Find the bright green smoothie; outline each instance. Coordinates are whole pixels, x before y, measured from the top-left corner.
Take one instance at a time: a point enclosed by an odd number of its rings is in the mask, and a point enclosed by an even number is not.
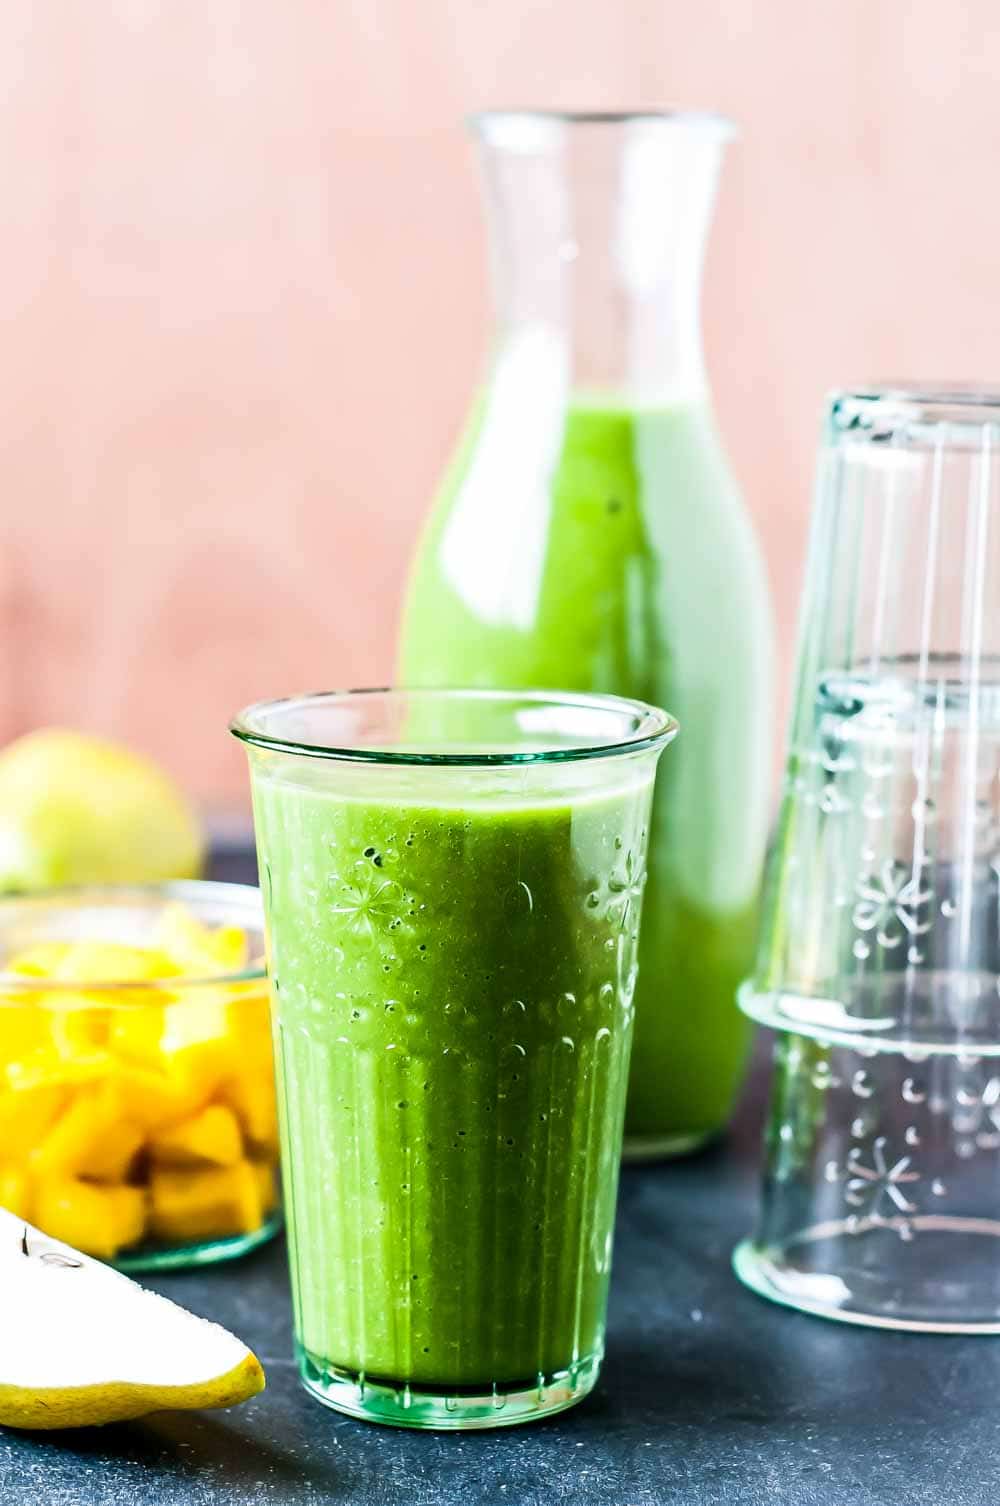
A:
[[[720,1128],[730,1110],[744,1060],[748,1028],[734,1005],[736,988],[751,966],[758,881],[768,807],[768,608],[758,553],[705,405],[624,408],[582,401],[555,413],[547,436],[541,418],[533,419],[534,469],[520,463],[527,441],[524,404],[509,414],[487,393],[432,515],[412,579],[402,638],[401,676],[404,683],[593,690],[635,696],[669,709],[681,723],[681,735],[660,769],[653,817],[626,1133],[637,1148],[682,1147]]]
[[[416,793],[347,798],[301,776],[298,783],[255,777],[255,814],[274,991],[286,1204],[296,1325],[306,1373],[319,1381],[334,1371],[434,1390],[509,1386],[583,1366],[601,1355],[632,1013],[636,943],[651,769],[624,771],[610,792],[559,798],[463,797],[461,773],[449,780],[447,805]]]

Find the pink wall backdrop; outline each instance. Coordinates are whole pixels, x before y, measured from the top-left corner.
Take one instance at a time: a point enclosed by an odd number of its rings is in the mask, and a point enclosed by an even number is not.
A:
[[[594,107],[677,105],[716,107],[738,118],[743,136],[727,163],[706,288],[706,335],[722,425],[767,551],[787,671],[820,405],[829,386],[879,375],[1000,379],[997,164],[1000,159],[1000,11],[993,0],[841,0],[835,8],[789,0],[503,0],[5,0],[0,17],[0,111],[6,148],[0,173],[0,431],[3,537],[0,559],[0,736],[54,720],[124,737],[156,753],[208,803],[243,800],[242,757],[224,733],[228,713],[246,699],[290,689],[384,680],[390,672],[400,590],[416,530],[474,384],[487,326],[482,229],[471,153],[456,122],[468,109],[494,104]]]

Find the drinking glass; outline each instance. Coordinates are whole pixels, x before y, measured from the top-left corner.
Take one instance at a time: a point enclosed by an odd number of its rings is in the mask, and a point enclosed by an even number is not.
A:
[[[778,1031],[762,1208],[756,1234],[735,1253],[736,1270],[748,1285],[779,1301],[831,1317],[885,1327],[1000,1332],[1000,473],[1000,396],[969,388],[939,392],[916,388],[846,392],[832,400],[822,449],[803,611],[796,700],[781,817],[770,865],[757,971],[741,993],[745,1012]]]
[[[637,939],[656,758],[677,729],[669,715],[614,697],[480,691],[373,691],[312,696],[251,706],[232,726],[248,747],[269,952],[297,1354],[304,1385],[321,1401],[358,1417],[416,1427],[479,1428],[520,1422],[568,1407],[592,1389],[600,1366],[635,988]]]

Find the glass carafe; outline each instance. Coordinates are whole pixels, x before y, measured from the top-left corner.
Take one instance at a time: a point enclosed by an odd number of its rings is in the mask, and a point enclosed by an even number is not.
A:
[[[658,778],[647,873],[628,877],[636,891],[646,882],[625,1150],[635,1156],[676,1153],[692,1148],[723,1127],[744,1065],[747,1035],[733,999],[750,965],[768,808],[772,641],[768,599],[757,544],[719,441],[705,375],[698,314],[703,253],[723,148],[732,131],[726,120],[701,114],[576,115],[487,113],[473,122],[486,182],[497,322],[490,366],[425,531],[414,568],[403,625],[401,675],[404,684],[555,688],[623,693],[667,707],[682,723],[673,759]],[[625,926],[631,909],[615,897]]]

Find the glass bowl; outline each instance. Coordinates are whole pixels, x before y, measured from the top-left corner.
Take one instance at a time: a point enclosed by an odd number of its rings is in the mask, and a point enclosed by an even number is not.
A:
[[[189,881],[146,886],[92,886],[0,899],[0,1203],[45,1232],[128,1271],[184,1267],[233,1258],[260,1244],[279,1228],[277,1125],[260,891],[230,883]],[[169,954],[171,973],[151,976],[153,949]]]

